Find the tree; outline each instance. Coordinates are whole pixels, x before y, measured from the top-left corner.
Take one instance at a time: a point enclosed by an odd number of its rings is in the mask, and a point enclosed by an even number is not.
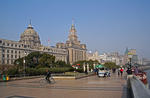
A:
[[[14,61],[14,65],[23,66],[23,58],[18,58],[20,59],[17,59]]]
[[[70,67],[70,64],[66,64],[66,62],[61,60],[59,60],[55,62],[55,66],[58,67]]]
[[[43,55],[39,52],[33,52],[29,54],[27,55],[29,56],[24,57],[24,58],[26,62],[25,61],[26,66],[33,68],[36,68],[34,67],[38,66],[39,62],[39,60],[42,56]]]
[[[103,65],[106,67],[110,69],[115,68],[117,68],[117,65],[113,62],[107,62]]]
[[[55,60],[55,56],[49,54],[43,53],[39,60],[39,65],[45,67],[54,67]]]

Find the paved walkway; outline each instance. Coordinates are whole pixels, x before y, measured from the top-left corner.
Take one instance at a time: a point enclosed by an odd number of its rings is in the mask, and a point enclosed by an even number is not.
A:
[[[75,80],[56,80],[56,82],[55,84],[51,84],[44,86],[40,86],[39,79],[40,81],[40,78],[36,79],[22,80],[8,82],[4,83],[0,83],[0,98],[127,98],[126,95],[127,95],[126,88],[126,80],[124,77],[126,76],[120,77],[117,76],[117,75],[113,75],[110,77],[104,78],[100,78],[96,76],[91,76],[86,78]]]

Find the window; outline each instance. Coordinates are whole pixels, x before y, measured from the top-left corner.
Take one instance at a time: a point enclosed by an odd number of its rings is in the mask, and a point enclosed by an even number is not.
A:
[[[10,45],[13,47],[13,44]]]
[[[15,55],[15,58],[17,58],[17,55]]]
[[[9,43],[7,43],[7,46],[9,46]]]
[[[5,43],[2,44],[5,45]]]
[[[13,53],[13,50],[11,50],[11,53]]]
[[[3,53],[3,58],[5,58],[5,55]]]
[[[2,40],[0,40],[0,43],[2,43]]]
[[[3,51],[4,52],[5,52],[4,48]]]
[[[11,55],[11,58],[13,58],[13,55]]]
[[[7,54],[7,58],[9,58],[9,54]]]
[[[6,61],[2,60],[2,64],[6,63],[4,62]]]
[[[9,60],[7,60],[7,64],[9,64]]]
[[[9,53],[9,50],[7,50],[7,53]]]
[[[14,52],[17,53],[17,51]]]
[[[17,47],[16,43],[15,46],[16,47]]]
[[[13,60],[11,60],[11,64],[13,64]]]

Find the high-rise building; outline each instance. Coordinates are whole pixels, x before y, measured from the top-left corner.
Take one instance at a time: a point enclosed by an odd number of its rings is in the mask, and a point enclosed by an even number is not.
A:
[[[124,55],[124,64],[126,64],[130,62],[130,58],[131,60],[132,65],[133,64],[137,64],[138,62],[138,55],[136,53],[136,49],[129,49],[127,47]]]

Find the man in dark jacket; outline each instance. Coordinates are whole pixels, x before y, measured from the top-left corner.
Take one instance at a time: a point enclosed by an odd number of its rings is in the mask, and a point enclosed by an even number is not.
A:
[[[46,75],[46,80],[50,83],[51,82],[49,78],[51,77],[51,72],[48,70],[46,70],[47,74]]]

